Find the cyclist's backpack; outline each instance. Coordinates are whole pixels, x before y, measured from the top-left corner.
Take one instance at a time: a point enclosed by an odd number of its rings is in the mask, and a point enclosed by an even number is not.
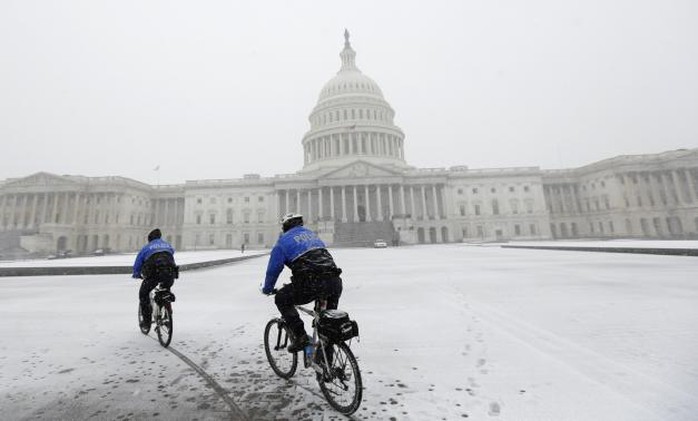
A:
[[[359,336],[359,330],[357,322],[350,319],[348,313],[340,310],[325,310],[321,312],[318,327],[318,333],[333,342],[345,341],[357,336]]]
[[[175,263],[172,254],[165,252],[159,252],[154,254],[145,262],[143,272],[146,278],[152,278],[157,279],[162,282],[170,281],[178,278],[179,272],[179,268]]]

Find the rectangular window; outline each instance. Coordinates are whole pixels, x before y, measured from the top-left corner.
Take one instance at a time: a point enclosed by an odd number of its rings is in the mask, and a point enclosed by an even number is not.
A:
[[[480,215],[480,205],[474,205],[474,211],[475,215]]]
[[[210,214],[210,219],[209,217],[210,223],[210,225],[215,225],[215,214],[211,213],[213,214]]]
[[[257,243],[260,244],[264,244],[264,234],[262,233],[258,233],[257,238]]]

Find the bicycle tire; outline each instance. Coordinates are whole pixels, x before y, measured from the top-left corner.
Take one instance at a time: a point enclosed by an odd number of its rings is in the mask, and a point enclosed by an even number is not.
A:
[[[353,414],[359,407],[361,403],[363,386],[359,367],[355,357],[348,345],[343,342],[331,344],[330,372],[328,373],[327,366],[323,361],[322,364],[324,375],[317,374],[317,380],[323,394],[330,405],[339,412],[345,415]],[[342,396],[347,399],[341,400]]]
[[[171,307],[171,303],[165,303],[167,304],[160,307],[156,321],[156,330],[159,342],[164,348],[168,347],[172,339],[173,329],[173,323]]]
[[[148,327],[144,327],[142,323],[143,319],[142,310],[140,304],[138,306],[138,324],[141,331],[146,336],[149,332],[151,327],[149,323],[147,326]]]
[[[289,353],[288,350],[291,340],[291,334],[285,322],[281,319],[272,319],[267,323],[264,333],[264,346],[267,359],[273,371],[281,378],[288,379],[295,374],[298,364],[298,357],[297,353]]]

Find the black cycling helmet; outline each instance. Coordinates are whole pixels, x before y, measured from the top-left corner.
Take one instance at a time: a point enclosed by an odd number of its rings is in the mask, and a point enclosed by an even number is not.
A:
[[[303,226],[303,216],[299,214],[293,213],[288,213],[281,218],[282,231],[285,232],[292,228],[296,226]]]
[[[150,242],[156,239],[162,238],[161,237],[161,232],[159,228],[154,228],[148,235],[148,242]]]

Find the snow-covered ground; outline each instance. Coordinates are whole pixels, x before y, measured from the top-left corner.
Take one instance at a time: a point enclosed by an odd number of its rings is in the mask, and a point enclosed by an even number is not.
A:
[[[135,253],[131,254],[114,254],[99,256],[84,256],[71,258],[51,259],[38,259],[10,261],[0,261],[0,267],[57,267],[80,266],[126,266],[133,265],[136,257]],[[234,250],[209,250],[205,251],[190,251],[176,252],[175,255],[176,260],[179,265],[208,261],[225,259],[242,256],[268,253],[270,250],[249,250],[244,253]]]
[[[611,248],[615,247],[624,248],[656,248],[660,249],[669,248],[673,248],[698,249],[698,241],[694,240],[628,240],[618,239],[616,240],[608,240],[604,241],[596,240],[568,240],[546,241],[514,241],[506,243],[506,245],[544,246],[557,247],[596,247]]]
[[[344,272],[344,292],[340,306],[361,324],[361,341],[351,346],[359,358],[365,387],[363,404],[353,418],[375,420],[634,420],[696,420],[698,403],[698,259],[690,257],[511,249],[458,244],[379,249],[337,249],[332,251]],[[142,336],[136,325],[137,282],[121,275],[0,278],[0,406],[3,419],[119,419],[206,420],[231,419],[239,409],[252,420],[341,419],[324,401],[311,373],[303,369],[289,382],[276,377],[268,366],[262,349],[262,330],[267,320],[276,314],[272,299],[261,295],[257,289],[266,267],[266,257],[209,269],[186,272],[173,288],[176,294],[173,352],[163,349],[152,336]]]

